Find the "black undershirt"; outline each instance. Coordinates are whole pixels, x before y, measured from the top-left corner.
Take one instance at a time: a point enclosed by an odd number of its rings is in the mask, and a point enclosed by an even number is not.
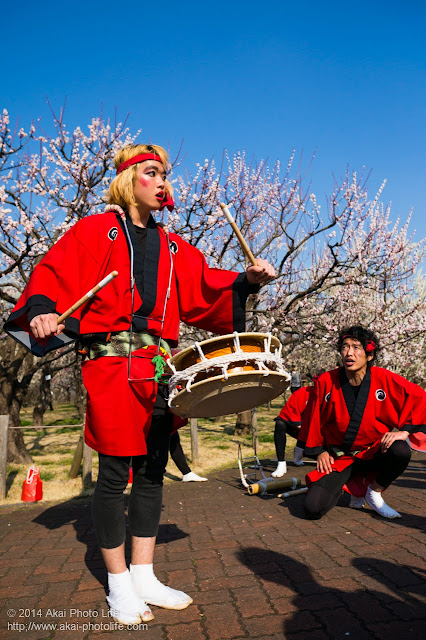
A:
[[[360,390],[361,385],[359,385],[355,386],[351,385],[352,390],[354,394],[355,398],[357,398]]]
[[[158,391],[153,411],[153,417],[164,417],[168,416],[168,390],[167,385],[161,384],[158,387]],[[134,225],[134,228],[137,236],[142,257],[142,265],[144,265],[146,250],[147,232],[147,228],[141,227]],[[138,288],[141,298],[143,294],[143,289],[141,292],[138,284]],[[144,282],[142,277],[140,284]]]
[[[134,228],[138,239],[139,245],[140,250],[142,255],[142,265],[144,265],[145,256],[146,252],[147,228],[141,227],[134,225]],[[143,294],[143,290],[139,292],[142,297]],[[143,286],[143,277],[140,284]],[[140,286],[137,287],[140,289]]]

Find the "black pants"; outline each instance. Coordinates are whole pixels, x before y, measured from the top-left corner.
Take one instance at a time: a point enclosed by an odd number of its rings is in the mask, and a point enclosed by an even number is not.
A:
[[[299,430],[299,428],[289,424],[285,421],[280,418],[275,418],[274,440],[276,452],[278,461],[285,461],[286,435],[288,434],[297,439]]]
[[[191,470],[187,463],[182,447],[178,431],[177,431],[170,436],[170,454],[173,461],[183,475],[190,473]]]
[[[341,495],[343,487],[351,476],[374,471],[378,472],[376,482],[381,486],[386,488],[398,477],[404,472],[411,458],[411,449],[405,441],[398,440],[393,443],[386,453],[379,452],[370,460],[364,460],[354,459],[354,463],[340,472],[335,471],[320,478],[317,482],[313,483],[306,494],[304,506],[306,515],[309,519],[319,519],[336,505]]]
[[[168,459],[171,417],[165,410],[158,408],[162,401],[158,398],[147,440],[147,454],[139,456],[110,456],[99,453],[99,471],[92,504],[92,517],[99,544],[103,548],[109,549],[118,547],[125,541],[126,529],[123,493],[127,485],[129,476],[129,466],[133,467],[133,483],[129,499],[128,512],[129,528],[131,535],[139,537],[153,537],[157,536],[161,512],[163,478]]]

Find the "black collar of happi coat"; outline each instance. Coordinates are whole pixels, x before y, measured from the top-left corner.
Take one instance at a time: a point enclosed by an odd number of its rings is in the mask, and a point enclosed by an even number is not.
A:
[[[360,389],[357,397],[355,397],[344,368],[342,366],[339,370],[339,377],[342,391],[345,402],[350,418],[349,422],[342,445],[342,450],[349,452],[358,434],[365,410],[370,390],[371,382],[371,378],[370,367],[368,367],[365,375],[360,386]]]
[[[147,235],[145,254],[143,257],[134,226],[128,213],[126,211],[126,222],[132,244],[134,260],[134,265],[133,269],[136,286],[143,301],[141,306],[133,313],[133,325],[136,330],[141,331],[147,331],[148,319],[156,304],[157,298],[157,286],[161,244],[160,233],[154,219],[151,214],[146,225]]]

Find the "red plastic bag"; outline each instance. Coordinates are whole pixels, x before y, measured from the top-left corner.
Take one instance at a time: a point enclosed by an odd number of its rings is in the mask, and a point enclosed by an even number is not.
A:
[[[40,469],[32,465],[29,469],[26,478],[23,483],[22,489],[21,500],[26,502],[30,502],[42,500],[42,481],[40,477]]]

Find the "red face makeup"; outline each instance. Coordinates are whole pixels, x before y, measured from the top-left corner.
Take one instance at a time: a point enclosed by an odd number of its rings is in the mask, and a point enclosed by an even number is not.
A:
[[[136,179],[134,187],[134,195],[137,205],[145,210],[159,210],[164,197],[166,174],[164,167],[160,162],[149,160],[140,164],[137,169]]]

